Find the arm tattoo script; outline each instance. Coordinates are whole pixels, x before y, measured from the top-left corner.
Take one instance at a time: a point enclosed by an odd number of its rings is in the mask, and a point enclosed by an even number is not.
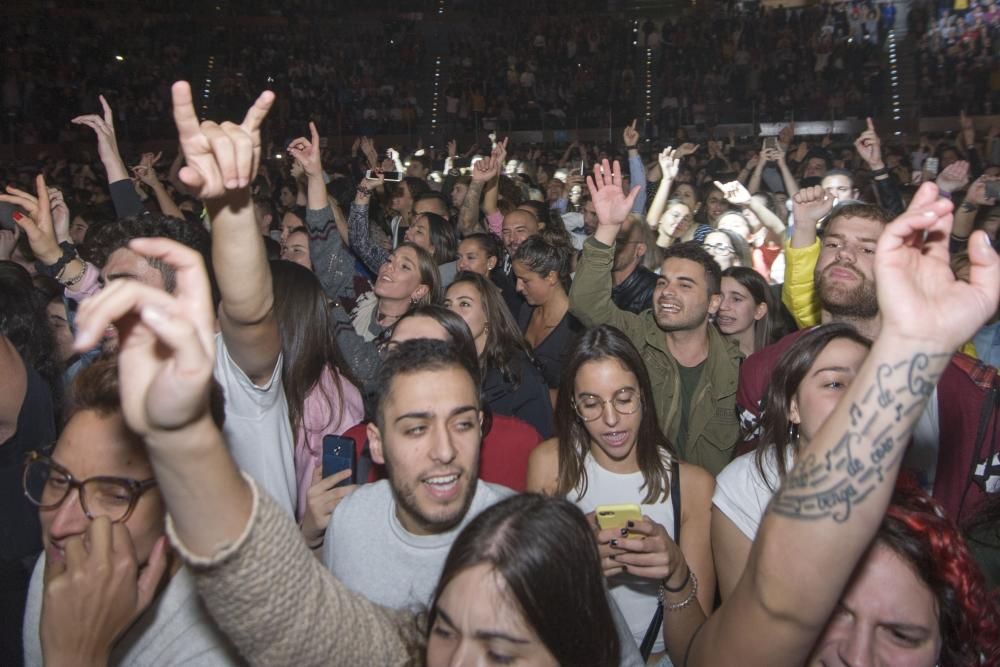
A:
[[[849,519],[853,508],[863,502],[886,478],[886,473],[899,464],[905,452],[910,433],[908,426],[917,411],[922,410],[933,391],[940,372],[928,372],[932,359],[947,358],[951,355],[918,355],[893,365],[883,364],[876,369],[875,382],[867,389],[860,402],[851,403],[849,410],[850,423],[836,445],[820,457],[810,454],[801,459],[785,479],[771,506],[774,512],[796,519],[811,520],[830,518],[839,523]]]

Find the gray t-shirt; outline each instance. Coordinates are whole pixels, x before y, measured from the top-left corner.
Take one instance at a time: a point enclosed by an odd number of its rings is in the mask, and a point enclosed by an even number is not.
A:
[[[381,605],[397,609],[428,608],[450,548],[460,532],[479,513],[514,493],[506,487],[479,481],[470,507],[460,524],[447,532],[436,535],[420,536],[412,534],[401,525],[396,514],[396,507],[388,480],[381,481],[361,486],[337,505],[327,529],[322,556],[323,563],[348,588]],[[625,619],[609,593],[608,599],[622,646],[620,665],[628,667],[642,667],[643,661]]]
[[[115,646],[108,664],[112,667],[169,667],[175,665],[195,667],[230,667],[245,665],[227,639],[217,628],[198,598],[193,580],[185,567],[181,567],[157,598]],[[43,661],[39,632],[42,601],[45,554],[38,559],[30,584],[23,628],[24,660],[25,667],[43,667]]]
[[[460,524],[444,533],[426,536],[413,535],[402,526],[396,514],[396,506],[388,480],[382,480],[374,483],[362,485],[337,506],[329,523],[323,549],[323,563],[346,586],[378,604],[397,609],[408,609],[428,606],[450,548],[462,528],[482,511],[513,493],[505,487],[479,481],[470,507]]]

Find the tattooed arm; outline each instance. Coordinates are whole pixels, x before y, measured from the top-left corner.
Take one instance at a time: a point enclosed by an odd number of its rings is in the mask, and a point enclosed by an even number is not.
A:
[[[795,467],[773,499],[761,525],[745,571],[729,600],[701,627],[688,652],[686,665],[803,665],[835,607],[859,560],[863,557],[886,511],[909,437],[953,351],[988,319],[1000,298],[1000,260],[980,231],[970,244],[972,273],[969,285],[955,280],[949,268],[947,244],[952,221],[952,203],[937,198],[937,187],[927,183],[917,192],[909,209],[887,227],[877,245],[876,278],[883,329],[854,381],[818,434],[800,454]]]

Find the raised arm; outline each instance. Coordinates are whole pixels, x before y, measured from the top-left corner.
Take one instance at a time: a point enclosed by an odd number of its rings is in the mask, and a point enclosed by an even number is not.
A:
[[[1000,177],[981,176],[969,186],[964,200],[955,212],[955,220],[951,235],[951,239],[953,250],[963,249],[967,246],[969,238],[974,228],[974,224],[980,207],[996,205],[996,198],[987,196],[987,183],[994,183],[1000,181]]]
[[[905,213],[888,226],[879,240],[875,262],[882,331],[849,388],[817,435],[802,452],[766,512],[743,575],[732,594],[696,635],[687,657],[688,666],[742,665],[778,667],[803,664],[824,627],[884,516],[913,429],[954,351],[990,317],[1000,296],[1000,260],[981,231],[970,241],[971,282],[957,281],[951,272],[946,244],[951,227],[951,202],[938,199],[936,185],[924,184]]]
[[[219,310],[219,320],[224,340],[234,361],[255,384],[264,384],[271,378],[281,350],[278,328],[273,311],[273,291],[271,275],[264,244],[255,220],[250,188],[257,171],[260,155],[260,127],[274,100],[274,94],[266,90],[255,102],[240,125],[227,121],[220,125],[210,121],[199,122],[193,106],[190,86],[185,82],[176,82],[172,88],[174,118],[187,164],[179,173],[180,180],[204,202],[212,225],[212,260],[222,300]]]
[[[135,216],[141,214],[143,210],[142,204],[134,190],[133,185],[118,148],[114,125],[114,116],[106,99],[102,94],[99,98],[103,111],[103,115],[89,114],[72,118],[72,123],[89,127],[95,132],[98,142],[98,154],[106,170],[110,191],[118,218]]]
[[[903,203],[901,194],[883,161],[881,151],[881,142],[876,132],[872,119],[867,118],[867,130],[861,134],[855,142],[855,147],[859,155],[872,172],[874,191],[879,204],[892,216],[899,216],[903,211]]]
[[[793,212],[795,220],[791,241],[791,248],[804,248],[812,246],[816,242],[817,234],[817,224],[829,214],[833,206],[833,198],[820,186],[813,186],[799,191],[793,198]]]
[[[138,179],[152,191],[163,214],[177,218],[184,219],[183,213],[170,196],[157,174],[154,163],[159,159],[160,154],[144,153],[141,158],[140,164],[133,168],[133,172]]]
[[[471,171],[472,179],[465,199],[460,209],[458,226],[460,234],[467,235],[478,232],[486,231],[480,221],[479,212],[484,190],[498,178],[502,163],[502,158],[496,147],[490,156],[485,157],[474,164]]]
[[[389,252],[377,244],[372,240],[368,214],[372,193],[383,186],[384,180],[380,177],[375,179],[365,178],[358,187],[354,200],[351,206],[347,221],[349,243],[351,248],[358,258],[362,260],[369,270],[376,272],[389,258]]]
[[[661,173],[661,180],[646,217],[647,222],[651,227],[656,228],[663,213],[668,200],[671,186],[679,171],[680,159],[676,151],[668,147],[658,155],[658,161]]]
[[[748,190],[738,181],[733,181],[725,184],[715,181],[715,185],[722,191],[728,202],[741,208],[749,208],[758,218],[763,226],[780,237],[784,234],[785,226],[777,216],[758,200],[754,199]]]
[[[632,124],[626,127],[623,133],[623,139],[628,156],[629,172],[631,185],[641,187],[633,205],[632,212],[641,214],[644,210],[647,198],[646,189],[646,177],[645,168],[638,149],[638,143],[641,137],[636,129],[637,119],[634,119]]]
[[[615,239],[630,211],[638,190],[634,187],[627,197],[623,191],[619,164],[616,160],[612,166],[605,159],[602,164],[595,164],[593,176],[587,177],[588,188],[597,213],[599,224],[593,236],[585,241],[582,257],[577,266],[577,271],[570,290],[570,311],[586,326],[608,324],[618,327],[635,341],[642,336],[642,316],[619,309],[611,298],[612,284],[611,270],[613,262]]]

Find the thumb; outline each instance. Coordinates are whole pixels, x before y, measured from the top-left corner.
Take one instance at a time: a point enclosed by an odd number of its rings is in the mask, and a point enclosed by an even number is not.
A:
[[[968,245],[968,252],[971,264],[969,280],[970,284],[983,294],[985,298],[986,311],[990,316],[995,312],[1000,298],[1000,257],[991,245],[990,237],[985,231],[977,230],[970,237]]]
[[[155,543],[145,567],[141,571],[137,583],[138,598],[136,611],[140,612],[146,609],[153,599],[167,569],[167,539],[165,535],[159,538]]]
[[[630,190],[629,194],[626,199],[626,201],[630,208],[631,208],[641,188],[641,185],[636,185]]]
[[[722,183],[716,180],[712,181],[716,187],[722,192],[725,193],[725,185]]]
[[[921,185],[913,197],[907,211],[916,210],[932,203],[938,198],[938,189],[937,185],[929,181]]]

